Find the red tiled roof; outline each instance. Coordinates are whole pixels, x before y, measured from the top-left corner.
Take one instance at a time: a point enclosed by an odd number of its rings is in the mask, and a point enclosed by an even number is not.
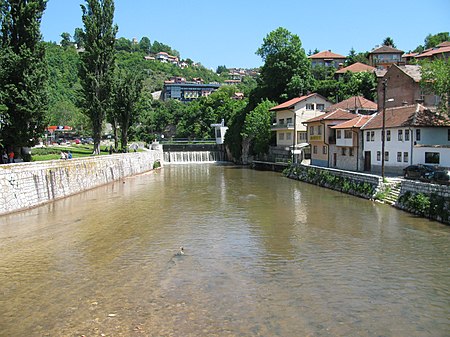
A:
[[[411,105],[386,109],[385,127],[389,128],[409,126],[424,127],[436,127],[443,126],[447,127],[450,126],[450,118],[444,114],[440,114],[429,109],[420,104],[414,104],[416,105]],[[383,124],[383,112],[380,112],[371,119],[367,124],[362,127],[362,129],[381,129]]]
[[[316,95],[321,97],[320,95],[316,93],[312,93],[312,94],[301,96],[302,97],[297,97],[285,102],[270,109],[270,111],[274,111],[279,110],[292,108],[294,106],[299,102],[307,99]]]
[[[367,110],[377,110],[378,107],[376,103],[366,99],[364,97],[360,96],[355,96],[350,98],[330,106],[325,110],[328,111],[332,111],[337,109],[350,110],[362,109]]]
[[[351,113],[346,110],[341,109],[337,109],[331,112],[328,112],[319,116],[312,118],[304,122],[304,123],[308,123],[320,121],[325,120],[349,120],[354,118],[355,114]]]
[[[307,58],[318,59],[345,59],[346,57],[342,55],[334,53],[330,51],[326,50],[327,51],[323,51],[310,56]]]
[[[444,46],[446,47],[442,47],[430,50],[422,53],[416,56],[416,58],[428,57],[433,56],[437,54],[446,53],[450,53],[450,46]]]
[[[334,73],[341,74],[343,74],[347,72],[347,71],[356,73],[357,72],[373,72],[375,68],[371,66],[358,62],[355,63],[347,67],[338,70]]]
[[[437,47],[445,47],[450,46],[450,41],[445,41],[437,45]]]
[[[356,128],[360,128],[365,124],[372,118],[375,116],[371,115],[358,115],[358,116],[352,119],[331,127],[333,129],[343,129]]]

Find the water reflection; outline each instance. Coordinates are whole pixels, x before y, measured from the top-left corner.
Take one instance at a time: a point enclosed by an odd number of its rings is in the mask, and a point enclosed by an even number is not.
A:
[[[410,216],[395,209],[281,177],[277,173],[254,171],[231,166],[201,165],[175,165],[144,175],[128,179],[28,211],[0,218],[0,336],[75,336],[83,335],[210,336],[445,336],[449,330],[450,304],[449,227]],[[182,244],[187,254],[179,257],[174,255]]]

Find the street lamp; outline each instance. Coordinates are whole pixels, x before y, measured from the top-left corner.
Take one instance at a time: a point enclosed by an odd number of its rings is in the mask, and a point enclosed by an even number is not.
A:
[[[383,181],[384,181],[385,175],[385,143],[386,137],[385,133],[386,133],[385,127],[386,121],[386,102],[391,102],[395,100],[391,98],[391,99],[386,100],[387,79],[383,79],[383,105],[382,126],[382,151],[381,156],[382,154],[382,160],[381,173]]]

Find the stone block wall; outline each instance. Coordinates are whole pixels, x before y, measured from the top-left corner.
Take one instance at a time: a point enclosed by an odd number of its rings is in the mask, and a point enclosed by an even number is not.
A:
[[[40,205],[53,200],[61,198],[103,185],[122,178],[142,173],[153,169],[154,163],[158,161],[162,164],[162,150],[157,151],[151,150],[150,151],[102,156],[65,160],[56,160],[41,162],[24,163],[0,165],[0,215]]]

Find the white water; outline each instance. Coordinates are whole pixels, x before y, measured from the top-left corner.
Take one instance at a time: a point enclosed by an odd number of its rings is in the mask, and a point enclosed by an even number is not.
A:
[[[164,162],[167,163],[206,163],[221,162],[225,161],[224,153],[219,151],[190,151],[188,152],[164,152]]]

